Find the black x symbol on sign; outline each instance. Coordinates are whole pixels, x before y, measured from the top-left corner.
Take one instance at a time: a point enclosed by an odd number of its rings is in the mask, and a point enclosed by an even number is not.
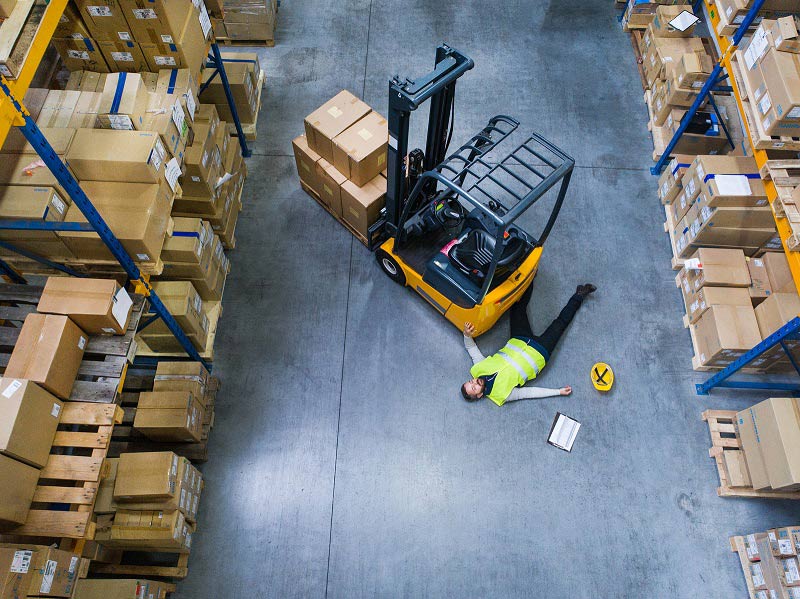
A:
[[[606,385],[607,383],[604,378],[608,372],[608,368],[605,368],[603,372],[601,373],[599,372],[597,367],[595,367],[594,370],[595,377],[598,384]]]

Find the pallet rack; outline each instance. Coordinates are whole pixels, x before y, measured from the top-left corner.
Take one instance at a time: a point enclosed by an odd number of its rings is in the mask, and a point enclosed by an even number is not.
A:
[[[151,286],[149,276],[129,255],[45,137],[21,101],[29,86],[66,7],[67,0],[52,0],[47,6],[31,40],[29,50],[16,79],[10,80],[0,75],[0,146],[4,143],[12,126],[18,128],[86,218],[88,223],[56,223],[36,221],[0,221],[0,229],[13,229],[58,231],[71,230],[96,232],[134,285],[136,292],[148,297],[153,312],[163,320],[190,359],[201,362],[210,371],[211,367],[196,349]],[[240,121],[218,46],[212,41],[207,62],[220,76],[231,111],[244,158],[251,155]],[[86,276],[68,267],[2,242],[2,246],[47,266],[73,276]],[[5,262],[0,259],[0,271],[17,283],[26,283],[25,279]]]
[[[651,171],[656,176],[661,174],[677,144],[697,111],[725,79],[728,86],[724,89],[732,91],[747,134],[746,140],[762,174],[769,172],[769,157],[766,150],[780,148],[785,150],[785,143],[780,139],[765,138],[756,128],[756,121],[748,115],[747,91],[741,88],[736,67],[736,58],[739,45],[766,1],[756,0],[731,40],[717,33],[719,17],[714,0],[702,0],[695,5],[699,7],[704,4],[709,16],[710,30],[718,45],[721,57],[690,108],[687,112],[680,126]],[[715,388],[761,389],[800,393],[800,382],[778,382],[764,378],[757,381],[729,380],[732,376],[746,368],[749,363],[778,346],[782,348],[799,376],[800,366],[785,341],[800,340],[800,317],[796,317],[729,365],[703,382],[696,385],[698,395],[706,395]],[[785,211],[781,210],[782,206],[775,180],[764,178],[767,195],[775,217],[775,221],[796,287],[800,294],[800,252],[793,251],[793,232]]]

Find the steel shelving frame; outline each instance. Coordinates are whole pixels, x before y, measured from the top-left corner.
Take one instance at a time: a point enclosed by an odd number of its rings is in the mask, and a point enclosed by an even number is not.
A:
[[[731,40],[717,33],[718,13],[713,0],[704,0],[710,19],[710,29],[720,49],[721,59],[716,65],[657,164],[650,170],[653,175],[659,176],[669,160],[673,150],[699,108],[721,82],[728,79],[729,90],[733,92],[741,116],[745,114],[741,93],[733,73],[731,61],[741,41],[754,21],[766,0],[756,0]],[[729,379],[757,358],[779,346],[786,354],[791,364],[800,376],[800,366],[786,341],[800,341],[800,317],[796,317],[722,370],[696,386],[698,395],[707,395],[713,388],[726,388],[775,390],[796,393],[800,392],[800,383],[762,380],[754,381],[735,381]],[[775,221],[798,293],[800,293],[800,252],[790,252],[785,242],[792,233],[787,219],[775,215]],[[746,119],[742,118],[751,150],[760,170],[764,167],[768,159],[767,151],[756,149]],[[763,180],[770,205],[777,197],[777,191],[772,180]]]
[[[50,0],[31,45],[29,53],[18,77],[14,80],[0,79],[0,147],[5,141],[12,126],[18,128],[89,222],[85,223],[56,223],[36,221],[0,221],[0,230],[79,231],[93,231],[97,233],[126,273],[129,279],[136,287],[136,291],[147,296],[157,318],[161,318],[192,360],[200,362],[210,371],[211,367],[202,357],[153,289],[147,275],[143,274],[95,208],[65,164],[58,156],[21,101],[28,88],[48,46],[67,4],[68,0]],[[251,154],[244,135],[217,44],[212,41],[208,59],[220,76],[238,134],[243,156],[248,158]],[[67,267],[16,247],[5,242],[0,242],[1,246],[73,276],[82,276]],[[24,283],[26,279],[0,259],[0,273],[7,275],[15,282]]]

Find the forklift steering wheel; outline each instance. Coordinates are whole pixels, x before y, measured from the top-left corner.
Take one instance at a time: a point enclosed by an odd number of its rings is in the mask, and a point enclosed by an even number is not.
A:
[[[466,219],[466,211],[461,203],[454,197],[448,197],[443,200],[444,206],[440,209],[435,211],[436,218],[443,227],[448,228],[453,228],[461,224]]]

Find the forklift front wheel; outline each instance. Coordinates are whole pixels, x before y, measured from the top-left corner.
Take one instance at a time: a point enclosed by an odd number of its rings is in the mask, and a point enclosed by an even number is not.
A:
[[[390,279],[399,284],[405,286],[406,282],[405,274],[398,263],[390,254],[383,250],[378,250],[376,253],[376,258],[381,268]]]

